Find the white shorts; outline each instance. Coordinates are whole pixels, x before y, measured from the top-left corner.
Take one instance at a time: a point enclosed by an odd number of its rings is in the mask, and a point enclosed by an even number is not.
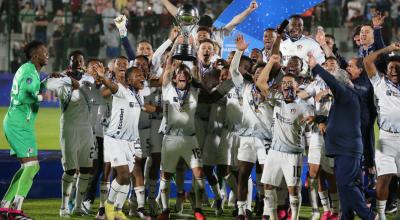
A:
[[[285,153],[270,149],[265,163],[261,180],[262,183],[267,184],[278,187],[281,183],[283,176],[287,186],[301,186],[301,177],[303,158],[303,154],[295,154]]]
[[[190,168],[202,167],[203,164],[202,159],[202,152],[199,147],[198,142],[196,136],[182,136],[164,135],[162,147],[161,158],[162,171],[170,173],[175,173],[176,168],[178,163],[181,158],[190,166]]]
[[[239,138],[236,134],[225,129],[223,129],[221,133],[221,135],[219,147],[217,154],[217,164],[221,165],[236,166],[237,166],[237,157],[239,145]]]
[[[378,145],[378,149],[376,150],[375,163],[376,163],[377,175],[380,176],[390,174],[394,174],[400,177],[400,133],[392,133],[380,130]]]
[[[135,145],[139,145],[131,141],[116,139],[113,138],[106,135],[105,137],[104,135],[104,145],[105,153],[106,155],[107,153],[111,163],[111,167],[115,167],[127,165],[129,168],[129,172],[132,172],[134,167]],[[140,145],[136,147],[140,148]]]
[[[270,146],[270,142],[265,141],[255,137],[251,137],[239,136],[239,142],[238,157],[237,155],[238,160],[243,161],[254,163],[258,160],[260,164],[264,164],[267,156],[267,151],[269,150]]]
[[[312,132],[310,140],[310,143],[308,153],[308,162],[309,164],[313,164],[320,165],[322,170],[330,174],[334,174],[334,159],[332,158],[327,157],[325,151],[325,145],[323,136],[318,132]]]
[[[140,149],[137,149],[136,145],[135,148],[135,156],[141,158],[145,158],[149,155],[151,147],[150,137],[151,133],[151,129],[149,128],[145,128],[147,129],[139,129],[140,145]]]
[[[76,127],[72,128],[67,128],[61,129],[60,141],[62,156],[61,160],[64,171],[78,169],[81,167],[88,168],[93,166],[93,160],[95,152],[95,148],[93,133],[91,127]]]
[[[207,134],[205,140],[205,142],[203,148],[203,163],[204,165],[213,166],[217,165],[218,160],[218,156],[220,140],[221,140],[219,136],[216,134]]]
[[[150,141],[151,145],[150,146],[150,153],[161,153],[162,144],[163,134],[161,134],[159,133],[159,129],[161,124],[161,120],[155,119],[151,119],[151,124]]]

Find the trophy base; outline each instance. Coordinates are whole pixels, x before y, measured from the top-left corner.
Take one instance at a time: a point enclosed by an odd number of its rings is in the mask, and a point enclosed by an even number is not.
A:
[[[192,46],[188,44],[179,44],[173,54],[172,57],[177,60],[190,61],[194,61],[197,59],[193,46]]]

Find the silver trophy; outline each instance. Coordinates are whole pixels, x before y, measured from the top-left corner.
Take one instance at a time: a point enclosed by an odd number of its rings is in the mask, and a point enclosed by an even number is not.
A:
[[[173,54],[173,58],[179,60],[188,61],[192,61],[196,60],[195,48],[189,43],[189,37],[192,31],[197,24],[199,20],[199,13],[196,7],[192,5],[188,4],[184,4],[183,6],[179,7],[176,15],[175,19],[180,28],[181,34],[185,40],[182,44],[178,44]]]

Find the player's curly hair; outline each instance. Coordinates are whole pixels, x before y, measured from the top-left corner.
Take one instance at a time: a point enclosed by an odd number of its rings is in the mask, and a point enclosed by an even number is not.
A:
[[[27,60],[31,60],[33,54],[40,46],[44,46],[46,45],[42,42],[37,40],[34,40],[30,42],[24,47],[24,53]]]

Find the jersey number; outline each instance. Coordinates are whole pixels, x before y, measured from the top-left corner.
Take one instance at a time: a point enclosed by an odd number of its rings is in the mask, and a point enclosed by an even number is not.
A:
[[[192,149],[193,155],[195,159],[201,159],[202,157],[202,153],[200,148],[194,148],[196,149]]]
[[[293,166],[293,177],[298,178],[302,177],[301,176],[301,166]]]

